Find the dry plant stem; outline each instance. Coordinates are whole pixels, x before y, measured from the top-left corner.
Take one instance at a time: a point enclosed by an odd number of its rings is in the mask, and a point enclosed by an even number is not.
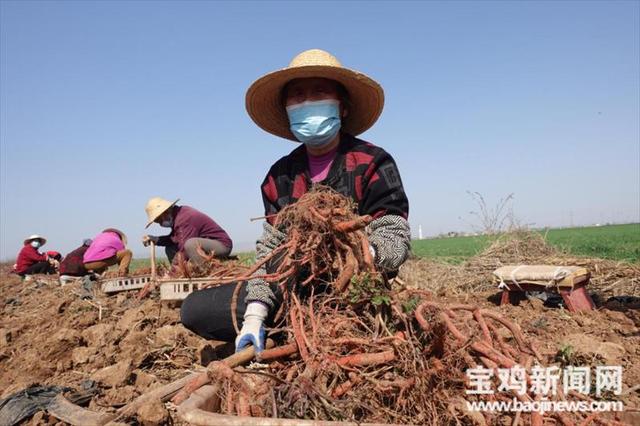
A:
[[[69,424],[76,426],[100,426],[112,420],[114,416],[111,414],[94,412],[80,407],[72,403],[61,394],[58,394],[48,405],[46,411],[52,416]]]
[[[238,297],[241,287],[242,281],[238,281],[234,289],[231,300],[231,313],[233,326],[236,332],[236,334],[240,334],[240,330],[238,325],[237,316],[237,303]]]
[[[116,421],[133,416],[140,407],[151,402],[152,401],[158,399],[165,401],[189,383],[205,373],[192,373],[184,377],[168,384],[141,395],[128,404],[120,408],[117,412],[117,417],[113,420]]]
[[[208,372],[198,374],[182,385],[179,389],[183,389],[171,400],[176,404],[179,404],[185,400],[191,393],[205,384],[209,383],[210,379]],[[255,355],[255,348],[251,346],[233,354],[221,361],[219,361],[230,367],[234,367],[251,361]],[[272,339],[267,339],[265,347],[269,349],[273,347],[274,343]]]
[[[278,215],[276,214],[272,214],[270,215],[262,216],[249,218],[249,220],[253,222],[253,221],[262,220],[273,218],[274,218]]]

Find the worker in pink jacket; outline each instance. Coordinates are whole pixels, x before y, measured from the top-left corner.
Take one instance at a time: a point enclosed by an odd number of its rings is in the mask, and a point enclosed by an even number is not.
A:
[[[118,270],[119,276],[128,276],[129,268],[132,257],[132,252],[126,248],[127,240],[126,235],[122,232],[113,228],[108,228],[103,231],[97,236],[93,240],[83,257],[84,267],[88,270],[98,273],[102,273],[110,266],[118,264]]]

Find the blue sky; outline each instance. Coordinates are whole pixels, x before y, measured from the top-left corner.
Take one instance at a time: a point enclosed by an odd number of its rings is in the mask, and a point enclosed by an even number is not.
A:
[[[4,1],[0,3],[0,259],[13,258],[27,235],[40,232],[50,240],[45,247],[66,253],[105,227],[118,227],[127,233],[134,253],[143,257],[148,251],[139,243],[146,221],[144,205],[151,196],[178,199],[209,214],[228,231],[239,249],[249,250],[260,232],[260,224],[247,219],[263,214],[259,185],[270,165],[296,145],[263,132],[249,118],[244,107],[245,90],[259,76],[285,66],[295,54],[310,48],[322,48],[335,54],[345,66],[365,72],[384,86],[386,107],[378,123],[361,137],[387,149],[396,158],[410,201],[410,222],[415,235],[420,224],[425,235],[468,228],[477,221],[468,213],[478,207],[466,191],[479,191],[492,206],[509,193],[515,193],[513,209],[520,222],[546,226],[640,220],[640,9],[638,1],[501,2],[121,2]],[[154,225],[149,232],[161,235],[164,231]]]

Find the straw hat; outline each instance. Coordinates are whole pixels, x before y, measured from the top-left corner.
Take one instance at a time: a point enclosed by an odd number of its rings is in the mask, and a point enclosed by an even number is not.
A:
[[[43,237],[39,235],[35,234],[34,234],[25,239],[24,242],[25,245],[29,243],[34,240],[38,240],[42,241],[42,245],[46,244],[46,242],[47,240]]]
[[[167,210],[174,205],[180,200],[178,199],[173,202],[170,202],[160,197],[154,197],[149,200],[145,208],[148,218],[148,222],[145,228],[147,228],[160,216]]]
[[[284,87],[291,80],[301,78],[324,78],[336,81],[343,85],[347,90],[352,105],[347,116],[342,121],[342,129],[346,132],[355,136],[361,134],[372,126],[381,114],[384,104],[384,92],[381,86],[374,80],[362,73],[343,67],[336,57],[325,51],[317,49],[312,49],[303,52],[294,57],[288,67],[265,75],[254,82],[247,91],[246,98],[246,108],[253,121],[264,130],[272,134],[298,142],[290,130],[288,117],[284,108],[281,95]]]
[[[113,228],[107,228],[102,231],[102,233],[108,232],[112,232],[117,234],[119,235],[121,240],[126,247],[127,243],[127,238],[125,234],[121,231],[117,229]]]

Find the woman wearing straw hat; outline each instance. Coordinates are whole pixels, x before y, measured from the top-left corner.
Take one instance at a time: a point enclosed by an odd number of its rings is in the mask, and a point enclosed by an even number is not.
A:
[[[198,265],[206,260],[199,253],[200,248],[206,253],[212,253],[219,258],[226,258],[232,250],[232,241],[227,233],[211,218],[205,214],[191,207],[184,205],[180,206],[176,205],[178,200],[173,202],[157,197],[149,199],[145,208],[148,218],[147,228],[154,222],[163,227],[171,228],[171,234],[163,236],[144,235],[143,244],[148,245],[151,241],[160,246],[164,246],[167,257],[172,264],[177,254],[181,254],[186,259]]]
[[[93,239],[83,256],[83,261],[85,269],[99,274],[105,271],[108,267],[118,264],[118,275],[123,277],[128,275],[132,254],[131,250],[126,249],[127,241],[126,235],[120,230],[113,228],[108,228],[104,230]]]
[[[47,240],[40,235],[34,234],[25,239],[23,243],[23,246],[18,255],[14,269],[16,273],[23,277],[34,274],[54,274],[57,272],[54,265],[53,259],[50,259],[49,255],[45,253],[40,253],[38,249],[44,245]]]
[[[407,221],[409,206],[395,161],[385,150],[355,137],[371,127],[381,114],[384,102],[383,89],[377,82],[364,74],[343,67],[335,57],[325,51],[314,49],[298,54],[287,68],[267,74],[254,82],[246,93],[246,109],[255,123],[268,133],[302,144],[271,167],[261,186],[267,220],[264,225],[264,232],[257,244],[257,259],[263,258],[287,236],[273,225],[274,215],[287,205],[295,202],[315,183],[323,183],[357,202],[359,215],[373,215],[374,221],[366,228],[378,270],[394,272],[407,259],[410,249],[410,229]],[[225,340],[235,337],[236,350],[253,343],[259,353],[264,347],[264,323],[280,302],[277,292],[262,279],[250,280],[241,291],[244,303],[238,303],[237,316],[244,316],[243,328],[236,337],[230,317],[229,302],[234,285],[202,290],[191,294],[182,304],[181,319],[186,327],[204,337]],[[262,276],[267,271],[261,270],[256,273]]]

